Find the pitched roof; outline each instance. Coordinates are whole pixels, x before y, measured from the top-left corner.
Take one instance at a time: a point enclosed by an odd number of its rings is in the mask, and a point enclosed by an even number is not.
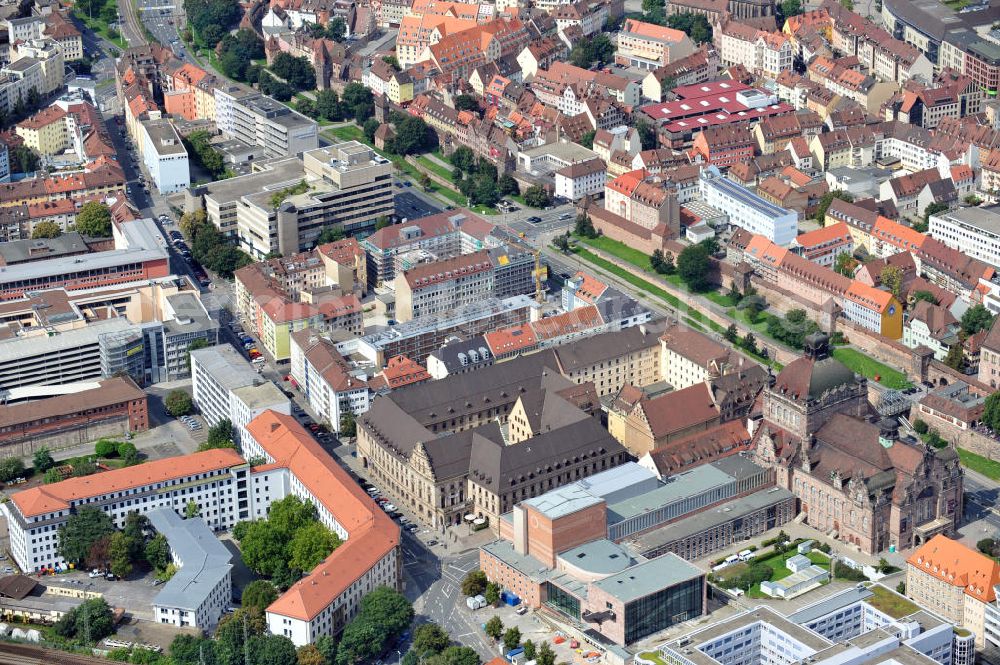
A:
[[[24,517],[40,516],[56,511],[69,509],[72,503],[84,499],[135,488],[150,484],[228,468],[243,464],[243,460],[234,449],[214,449],[188,455],[151,461],[139,465],[113,470],[36,487],[16,493],[10,498]]]
[[[632,19],[626,19],[622,28],[622,33],[650,38],[654,40],[665,42],[682,42],[687,36],[683,31],[667,27],[657,25]]]
[[[699,383],[683,389],[666,393],[651,399],[642,399],[638,406],[643,412],[653,438],[659,439],[699,424],[710,422],[719,417],[719,408],[715,403],[709,386],[705,383]]]
[[[708,367],[711,362],[723,362],[729,359],[730,352],[726,347],[703,334],[680,324],[674,324],[665,330],[661,338],[664,347],[684,357],[702,367]]]
[[[346,541],[302,579],[297,582],[267,608],[268,612],[308,621],[324,610],[379,561],[400,544],[400,529],[293,417],[268,410],[251,421],[245,430],[275,462],[271,466],[284,466],[348,533]]]
[[[982,602],[991,603],[997,598],[993,587],[1000,582],[1000,563],[962,544],[939,533],[915,551],[907,560],[907,564],[922,572],[954,586],[963,588],[965,593]]]

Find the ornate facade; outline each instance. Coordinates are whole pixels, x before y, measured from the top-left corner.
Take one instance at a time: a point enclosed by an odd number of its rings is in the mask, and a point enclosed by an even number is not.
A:
[[[777,483],[795,494],[808,524],[873,556],[892,547],[902,549],[919,545],[938,533],[953,533],[962,513],[963,477],[956,452],[951,448],[935,449],[915,440],[900,439],[895,423],[889,419],[877,423],[868,411],[866,383],[829,355],[827,336],[820,334],[807,337],[805,356],[788,365],[764,394],[764,421],[755,433],[752,455],[755,462],[775,469]]]

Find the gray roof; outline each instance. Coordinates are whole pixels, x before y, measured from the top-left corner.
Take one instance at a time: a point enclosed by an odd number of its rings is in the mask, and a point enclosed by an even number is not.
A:
[[[166,537],[174,560],[182,562],[180,568],[157,595],[152,603],[156,606],[195,610],[203,604],[210,593],[230,575],[232,555],[201,518],[182,519],[173,509],[161,508],[148,512],[147,516],[157,531]]]
[[[795,496],[791,492],[782,488],[772,488],[756,492],[748,496],[733,500],[695,514],[632,539],[630,544],[634,551],[641,553],[656,549],[672,542],[692,536],[725,523],[748,515],[762,508],[793,498]]]
[[[447,343],[430,354],[444,365],[450,374],[473,367],[486,366],[493,363],[495,359],[490,352],[484,336],[480,335],[467,339],[457,339]],[[473,361],[471,352],[475,352],[478,356],[477,360]]]
[[[592,574],[601,575],[608,575],[622,572],[631,566],[634,561],[631,555],[625,547],[606,539],[598,539],[575,547],[560,553],[558,557],[569,565]]]
[[[140,334],[139,327],[132,324],[122,316],[118,318],[101,320],[90,323],[83,327],[58,332],[50,336],[40,336],[14,337],[0,341],[0,364],[15,360],[98,343],[101,335],[126,332]]]
[[[152,120],[150,121],[144,121],[141,123],[149,137],[151,143],[153,147],[159,155],[178,155],[182,154],[186,155],[187,151],[182,143],[179,135],[169,120]]]
[[[204,189],[204,196],[220,205],[237,201],[243,196],[253,194],[264,190],[273,192],[301,181],[305,174],[302,162],[294,157],[255,162],[256,172],[219,181],[213,181],[197,188]]]
[[[569,372],[589,367],[597,363],[615,359],[638,350],[659,346],[659,336],[663,331],[663,323],[658,321],[638,326],[633,326],[620,331],[609,332],[583,338],[558,347],[553,350],[562,372]]]
[[[789,615],[788,620],[794,623],[803,625],[832,613],[840,609],[867,599],[874,595],[871,591],[864,587],[854,586],[805,607]]]
[[[939,218],[944,221],[963,225],[995,235],[1000,235],[1000,207],[994,207],[984,208],[976,207],[962,208],[935,214],[931,218]]]
[[[192,359],[197,362],[199,369],[203,369],[226,390],[231,391],[244,387],[261,385],[269,382],[256,373],[249,362],[229,344],[222,344],[201,349],[197,349],[190,352]]]
[[[71,231],[54,238],[40,239],[29,239],[6,242],[0,245],[0,256],[7,267],[13,264],[38,260],[41,252],[45,252],[43,259],[56,258],[62,256],[88,253],[90,250],[82,235],[75,231]]]
[[[187,291],[167,296],[166,300],[173,313],[173,318],[164,321],[164,325],[168,333],[176,334],[218,330],[219,323],[210,316],[199,298],[195,296],[193,292]]]
[[[592,584],[598,588],[625,603],[639,599],[656,592],[705,575],[703,571],[672,553],[633,566],[620,573],[605,578]]]

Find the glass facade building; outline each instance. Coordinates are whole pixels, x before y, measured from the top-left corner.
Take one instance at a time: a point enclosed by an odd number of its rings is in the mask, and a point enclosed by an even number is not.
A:
[[[704,578],[699,577],[682,582],[625,604],[625,643],[630,644],[661,630],[702,615],[704,610],[703,605]]]

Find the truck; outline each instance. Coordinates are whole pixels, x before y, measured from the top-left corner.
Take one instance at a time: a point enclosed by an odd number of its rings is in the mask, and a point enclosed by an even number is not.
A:
[[[475,596],[471,596],[467,598],[467,607],[471,610],[477,610],[487,606],[487,601],[483,595],[477,595]]]

